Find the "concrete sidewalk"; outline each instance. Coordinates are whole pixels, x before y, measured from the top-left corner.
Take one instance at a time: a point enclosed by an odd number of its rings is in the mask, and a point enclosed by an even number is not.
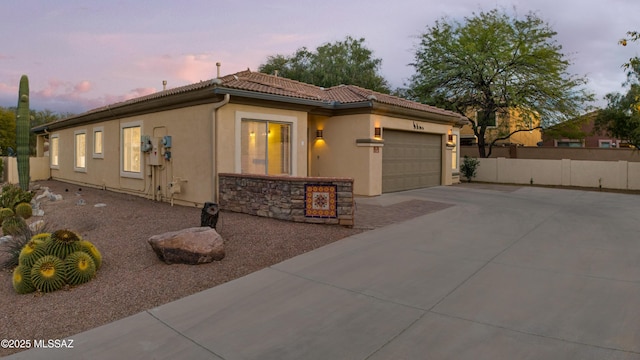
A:
[[[640,359],[640,196],[633,195],[526,187],[490,187],[475,184],[417,190],[358,200],[362,204],[377,204],[383,208],[409,201],[427,201],[446,204],[430,213],[350,237],[231,282],[71,337],[74,349],[34,349],[7,357],[16,359],[340,359]]]

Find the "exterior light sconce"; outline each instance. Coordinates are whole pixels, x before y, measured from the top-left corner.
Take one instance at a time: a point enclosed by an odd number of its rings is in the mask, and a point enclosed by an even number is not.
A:
[[[378,139],[382,138],[381,137],[381,127],[375,127],[374,130],[374,137]]]
[[[448,132],[447,142],[446,146],[449,148],[453,148],[456,147],[451,129]]]
[[[323,130],[321,129],[317,129],[316,132],[316,139],[323,139]]]

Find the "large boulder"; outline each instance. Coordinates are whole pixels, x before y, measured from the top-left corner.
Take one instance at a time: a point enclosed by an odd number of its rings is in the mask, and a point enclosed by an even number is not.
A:
[[[210,263],[215,260],[222,260],[225,255],[223,239],[215,230],[209,227],[195,227],[153,236],[147,240],[159,258],[167,264],[180,263],[197,265],[196,264]]]

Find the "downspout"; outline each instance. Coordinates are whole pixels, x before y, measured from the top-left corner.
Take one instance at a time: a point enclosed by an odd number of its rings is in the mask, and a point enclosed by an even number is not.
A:
[[[212,113],[211,112],[212,122],[212,128],[211,132],[212,136],[210,144],[211,149],[212,161],[212,175],[211,179],[212,183],[212,201],[218,203],[217,178],[217,157],[218,153],[217,148],[217,118],[216,120],[217,110],[228,103],[230,99],[230,94],[225,94],[223,100],[219,102],[213,104]]]

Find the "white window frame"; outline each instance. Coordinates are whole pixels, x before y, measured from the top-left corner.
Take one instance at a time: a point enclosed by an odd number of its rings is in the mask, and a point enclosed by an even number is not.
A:
[[[124,150],[124,130],[130,128],[139,127],[141,136],[143,133],[143,121],[132,121],[134,122],[121,123],[120,126],[120,176],[127,178],[144,179],[144,161],[143,163],[144,155],[140,149],[140,172],[125,171],[124,168],[124,159],[123,159],[125,151]]]
[[[74,136],[73,140],[74,148],[74,155],[73,159],[74,171],[79,172],[87,172],[87,129],[79,130],[74,131]],[[79,157],[78,151],[78,147],[77,140],[79,135],[84,135],[84,166],[80,167],[78,164]]]
[[[59,169],[60,149],[60,139],[59,134],[55,133],[57,134],[52,134],[49,141],[50,143],[49,147],[50,163],[50,168],[55,169]],[[55,155],[54,152],[54,139],[56,144],[55,149]]]
[[[104,128],[105,127],[102,126],[98,127],[94,127],[93,129],[92,144],[92,157],[94,158],[98,158],[103,159],[104,157]],[[101,146],[98,153],[96,146],[96,133],[100,133],[101,140],[100,143]]]
[[[459,153],[459,134],[453,133],[455,134],[452,134],[453,141],[452,156],[452,162],[455,160],[455,166],[453,166],[454,164],[452,163],[452,172],[453,174],[459,173],[460,160]]]
[[[297,131],[298,121],[297,117],[277,114],[269,114],[237,111],[235,115],[235,173],[241,174],[242,170],[242,150],[241,146],[242,138],[242,120],[251,120],[273,122],[284,123],[291,126],[291,136],[290,140],[291,146],[291,171],[290,176],[298,176],[297,161],[297,146],[298,142],[297,137]]]

